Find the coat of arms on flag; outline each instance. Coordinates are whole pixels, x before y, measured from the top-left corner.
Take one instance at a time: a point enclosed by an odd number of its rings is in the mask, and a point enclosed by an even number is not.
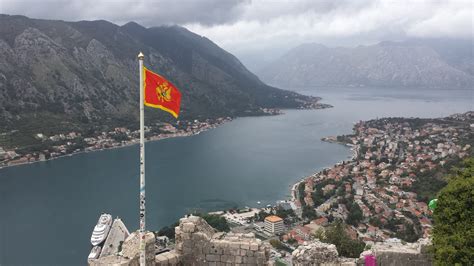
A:
[[[150,107],[159,108],[170,113],[176,118],[178,117],[180,110],[181,94],[179,90],[170,82],[158,74],[151,71],[144,67],[144,104]]]

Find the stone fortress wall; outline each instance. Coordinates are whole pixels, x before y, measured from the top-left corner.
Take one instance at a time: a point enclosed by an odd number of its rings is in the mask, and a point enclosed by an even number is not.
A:
[[[175,229],[175,236],[176,248],[168,252],[162,253],[155,256],[155,238],[153,233],[148,232],[146,236],[147,261],[147,265],[167,266],[182,265],[269,265],[269,253],[270,247],[260,240],[256,238],[254,234],[240,234],[217,232],[200,217],[194,216],[184,218],[180,219],[180,224]],[[110,265],[131,266],[138,265],[139,259],[139,233],[134,231],[131,235],[119,234],[116,232],[117,228],[113,226],[109,235],[119,235],[124,238],[114,237],[114,243],[123,242],[121,251],[113,254],[109,251],[99,258],[94,260],[89,260],[89,265],[94,266]],[[106,243],[111,243],[107,238]]]
[[[216,266],[227,265],[274,265],[269,256],[270,250],[269,244],[257,239],[253,233],[243,234],[217,232],[200,217],[190,216],[180,219],[179,225],[175,229],[175,238],[176,245],[174,250],[155,255],[155,235],[151,232],[146,233],[147,265],[167,266],[208,265]],[[431,244],[425,238],[413,244],[403,244],[398,242],[376,243],[368,251],[364,251],[359,259],[349,259],[339,257],[336,247],[333,245],[315,241],[299,246],[293,253],[293,265],[301,266],[312,265],[337,266],[354,266],[364,265],[364,256],[369,255],[375,255],[377,259],[377,265],[396,265],[419,266],[432,265],[431,257],[428,255],[426,247]],[[139,232],[134,232],[129,235],[123,233],[123,227],[119,226],[122,233],[118,234],[114,233],[114,243],[122,242],[121,251],[114,254],[107,253],[95,260],[89,260],[89,265],[94,266],[110,265],[127,266],[139,266]]]
[[[269,260],[269,251],[270,247],[266,245],[260,240],[255,238],[255,234],[238,234],[217,232],[201,218],[196,216],[189,216],[191,217],[181,219],[179,226],[175,228],[176,246],[175,253],[180,257],[179,261],[184,265],[267,265]],[[157,265],[173,265],[174,259],[171,261],[164,258],[167,255],[157,255],[156,261]]]

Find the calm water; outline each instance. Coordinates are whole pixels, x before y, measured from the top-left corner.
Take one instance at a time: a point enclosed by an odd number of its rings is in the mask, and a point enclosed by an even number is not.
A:
[[[195,210],[213,210],[241,206],[258,206],[257,201],[265,205],[289,197],[289,186],[304,176],[347,158],[351,154],[348,149],[340,145],[321,142],[320,138],[329,135],[350,133],[353,123],[359,120],[387,116],[402,116],[437,117],[474,109],[473,91],[449,91],[425,90],[414,93],[407,90],[392,92],[370,89],[323,89],[304,92],[324,97],[323,102],[333,104],[334,108],[324,110],[286,111],[285,116],[241,118],[218,128],[193,137],[170,139],[146,144],[146,152],[148,228],[155,230],[174,221],[186,213]],[[138,145],[119,149],[83,154],[51,161],[16,167],[0,169],[0,265],[25,264],[63,265],[67,264],[84,265],[90,248],[89,240],[92,228],[101,212],[107,212],[122,218],[131,231],[138,227]]]

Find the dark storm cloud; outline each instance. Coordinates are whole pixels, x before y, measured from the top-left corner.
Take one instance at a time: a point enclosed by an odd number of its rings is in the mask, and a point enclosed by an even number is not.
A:
[[[36,0],[0,0],[0,13],[9,14],[18,14],[36,18],[70,20],[89,20],[102,19],[111,21],[120,24],[130,21],[134,21],[149,26],[155,26],[163,24],[178,24],[197,23],[208,26],[217,24],[230,23],[236,20],[242,12],[242,7],[250,1],[244,0],[145,0],[134,1],[126,0],[122,1],[118,0],[108,0],[104,1],[94,0],[46,0],[42,1]]]

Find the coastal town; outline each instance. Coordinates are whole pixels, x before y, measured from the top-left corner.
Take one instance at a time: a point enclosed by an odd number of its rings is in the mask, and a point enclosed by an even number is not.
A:
[[[293,191],[296,206],[303,209],[305,218],[318,217],[314,222],[319,224],[332,221],[337,218],[347,222],[350,234],[366,242],[382,241],[395,237],[411,243],[422,237],[429,237],[432,226],[431,214],[427,204],[445,184],[443,177],[453,165],[472,155],[474,120],[474,111],[459,115],[455,115],[442,119],[417,119],[389,118],[360,122],[354,125],[354,135],[324,138],[328,141],[344,143],[354,150],[353,160],[343,162],[308,177],[298,184]]]
[[[133,145],[139,143],[139,129],[134,130],[124,127],[117,127],[109,131],[98,132],[92,136],[85,136],[79,132],[74,131],[65,133],[48,136],[38,131],[34,136],[38,142],[44,144],[45,148],[40,150],[32,150],[21,148],[4,148],[0,147],[0,167],[11,166],[28,163],[53,159],[82,152],[87,152]],[[157,123],[145,127],[145,134],[147,141],[152,141],[175,137],[181,137],[195,135],[220,125],[231,120],[230,116],[216,119],[207,119],[203,121],[196,120],[190,121],[177,121],[174,125],[169,123]]]
[[[346,236],[362,246],[359,253],[366,247],[377,245],[395,247],[409,250],[418,243],[429,241],[432,229],[432,213],[427,204],[446,183],[444,176],[448,174],[451,168],[473,154],[474,111],[438,119],[398,118],[386,118],[359,122],[354,125],[354,134],[334,137],[327,137],[322,140],[349,146],[354,154],[351,160],[342,162],[306,177],[292,187],[292,199],[279,201],[274,205],[268,205],[264,207],[234,209],[209,213],[224,218],[229,223],[231,231],[235,233],[253,233],[271,245],[271,258],[284,264],[291,265],[293,251],[299,246],[319,242],[326,231],[339,221],[343,223]]]

